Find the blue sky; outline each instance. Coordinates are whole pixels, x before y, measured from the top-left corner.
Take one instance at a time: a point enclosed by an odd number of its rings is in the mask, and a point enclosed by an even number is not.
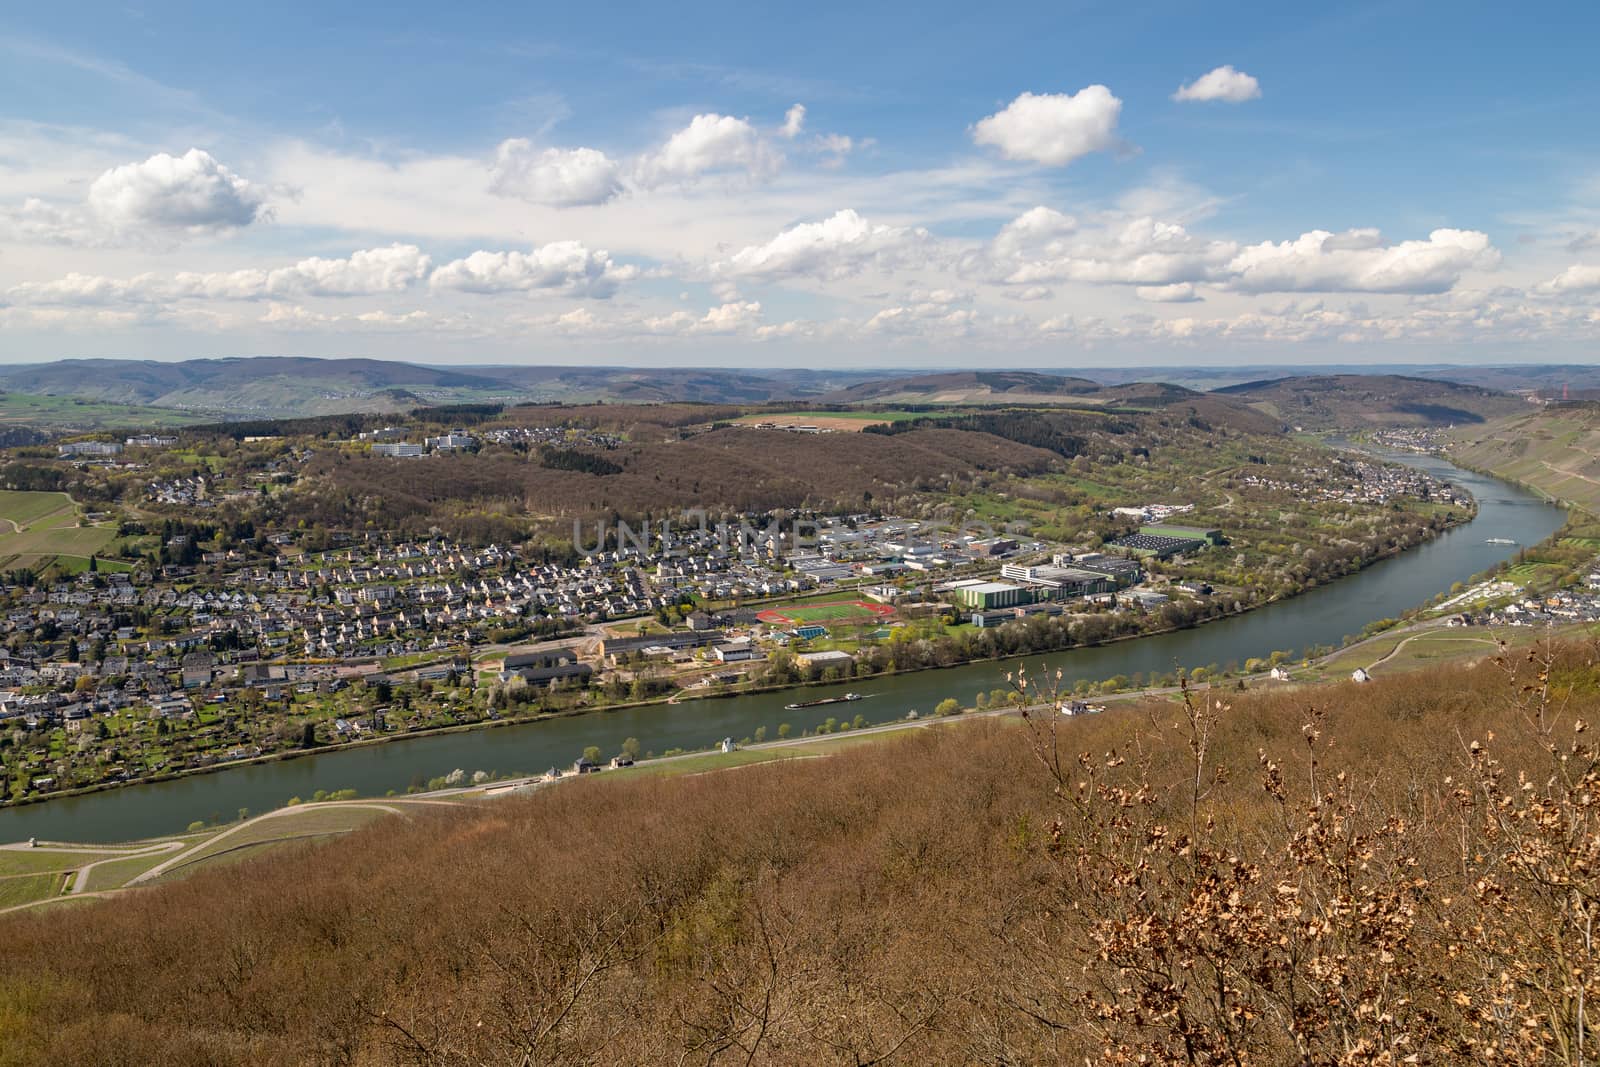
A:
[[[76,4],[0,15],[0,360],[27,361],[81,355],[176,358],[273,352],[483,362],[907,365],[1587,360],[1600,318],[1600,151],[1587,133],[1600,93],[1590,52],[1600,20],[1591,5],[1365,4],[1308,12],[1284,4],[810,5],[800,14],[729,4],[544,6],[322,3],[219,10],[196,5]]]

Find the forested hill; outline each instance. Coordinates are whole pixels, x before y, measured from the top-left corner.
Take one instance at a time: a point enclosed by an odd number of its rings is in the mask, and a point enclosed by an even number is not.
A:
[[[481,806],[391,818],[322,847],[294,846],[114,899],[0,918],[0,1061],[7,1064],[346,1065],[541,1064],[1561,1063],[1600,1055],[1590,1004],[1600,1002],[1600,968],[1582,938],[1600,888],[1600,826],[1592,802],[1600,750],[1571,724],[1600,717],[1600,670],[1585,650],[1321,688],[1197,695],[1190,715],[1169,701],[1069,721],[955,723],[809,758],[678,778],[614,771]]]
[[[1215,394],[1241,400],[1274,418],[1308,430],[1355,429],[1384,426],[1442,426],[1480,422],[1526,410],[1527,402],[1517,397],[1485,388],[1444,381],[1388,375],[1340,375],[1309,377],[1291,377],[1243,383],[1215,390]]]

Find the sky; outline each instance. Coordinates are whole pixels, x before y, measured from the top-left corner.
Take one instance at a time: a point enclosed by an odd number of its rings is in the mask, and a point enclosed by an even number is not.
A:
[[[1587,3],[1223,3],[809,4],[799,8],[727,3],[528,5],[327,2],[238,5],[85,2],[0,8],[0,362],[95,356],[165,359],[268,354],[394,358],[428,362],[841,367],[1069,367],[1212,364],[1593,362],[1600,349],[1600,143],[1591,132],[1600,97],[1600,8]]]

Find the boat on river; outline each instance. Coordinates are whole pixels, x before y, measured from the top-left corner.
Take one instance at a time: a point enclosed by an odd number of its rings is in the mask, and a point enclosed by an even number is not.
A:
[[[1513,539],[1501,537],[1487,538],[1485,543],[1492,545],[1518,545],[1517,541]]]
[[[850,692],[841,696],[831,697],[802,702],[792,703],[785,706],[785,710],[795,710],[838,703],[844,703],[858,701],[864,699],[863,695],[855,692]]]

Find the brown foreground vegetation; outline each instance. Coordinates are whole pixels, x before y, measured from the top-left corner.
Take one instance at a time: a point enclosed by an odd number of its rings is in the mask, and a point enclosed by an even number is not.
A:
[[[461,813],[388,821],[336,843],[222,869],[114,901],[0,924],[0,1064],[1201,1063],[1205,1064],[1576,1063],[1599,1056],[1595,922],[1600,906],[1600,782],[1588,721],[1600,710],[1600,662],[1592,648],[1568,647],[1372,683],[1264,693],[1212,694],[1074,721],[961,724],[829,756],[684,779],[604,777]]]

